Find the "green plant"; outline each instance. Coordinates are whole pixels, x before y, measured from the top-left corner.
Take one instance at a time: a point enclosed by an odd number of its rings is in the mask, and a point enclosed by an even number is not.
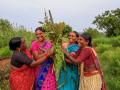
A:
[[[64,66],[64,68],[66,64],[65,63],[64,59],[64,55],[61,48],[62,40],[63,36],[64,37],[63,33],[65,32],[63,32],[65,28],[65,23],[61,22],[63,23],[58,23],[52,24],[54,23],[49,23],[45,24],[45,26],[44,27],[47,33],[47,35],[51,41],[52,41],[55,52],[54,61],[54,67],[57,80],[58,80],[61,67]]]
[[[9,90],[10,89],[9,86],[9,79],[8,81],[9,75],[9,65],[4,69],[6,70],[0,70],[0,90]]]
[[[8,47],[2,47],[4,48],[0,48],[0,58],[5,58],[10,56],[11,54],[11,52]]]
[[[120,48],[119,47],[117,48],[113,48],[109,50],[107,50],[102,53],[101,53],[100,57],[100,61],[102,65],[102,68],[104,72],[105,78],[107,84],[108,90],[119,90],[120,88],[119,83],[120,85],[120,75],[119,77],[120,73],[120,69],[119,71],[120,67]]]

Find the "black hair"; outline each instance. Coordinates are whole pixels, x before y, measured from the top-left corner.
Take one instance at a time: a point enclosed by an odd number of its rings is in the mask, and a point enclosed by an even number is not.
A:
[[[71,31],[76,34],[76,37],[79,37],[79,33],[76,31]]]
[[[17,50],[15,49],[18,48],[19,48],[21,44],[22,38],[23,37],[13,37],[9,42],[9,49],[13,51]]]
[[[88,46],[92,47],[92,38],[89,33],[83,33],[79,35],[82,37],[87,41],[88,41]]]
[[[45,32],[45,30],[41,27],[37,27],[35,30],[35,32],[39,30],[43,32]]]
[[[76,37],[79,37],[79,33],[76,31],[70,31],[76,34]],[[78,44],[77,40],[75,43]]]

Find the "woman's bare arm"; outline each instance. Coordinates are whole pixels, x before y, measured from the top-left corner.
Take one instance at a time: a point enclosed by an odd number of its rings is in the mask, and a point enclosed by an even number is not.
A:
[[[43,56],[36,61],[33,61],[30,65],[30,67],[34,67],[38,65],[43,63],[49,56],[49,55],[44,53],[44,56]]]
[[[69,54],[71,53],[68,53],[64,48],[63,50],[64,54],[70,59],[66,59],[69,60],[75,63],[79,63],[79,61],[78,61],[73,57]]]
[[[54,49],[52,48],[50,49],[46,52],[44,54],[44,56],[43,56],[36,61],[33,61],[30,66],[33,67],[38,65],[42,63],[50,56],[54,54]]]

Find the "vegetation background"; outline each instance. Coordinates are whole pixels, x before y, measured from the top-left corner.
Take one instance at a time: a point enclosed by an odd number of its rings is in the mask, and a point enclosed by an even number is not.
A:
[[[93,19],[93,24],[96,25],[96,28],[86,28],[82,31],[90,33],[93,38],[93,43],[94,47],[98,54],[100,61],[102,69],[103,70],[108,90],[120,90],[120,10],[118,7],[117,9],[109,11],[106,11],[100,15],[96,16],[95,19],[94,21]],[[13,37],[16,36],[20,36],[25,37],[28,47],[29,49],[32,40],[35,39],[34,33],[28,30],[23,26],[18,26],[16,27],[11,24],[8,20],[4,19],[0,19],[0,63],[5,60],[2,59],[6,58],[10,58],[12,53],[9,49],[8,44],[9,40]],[[9,90],[9,84],[8,80],[9,74],[9,65],[8,63],[4,69],[0,68],[0,90]],[[65,40],[67,36],[70,31],[72,31],[72,27],[69,26],[64,23],[64,38]],[[45,25],[42,26],[45,27]],[[59,23],[58,25],[60,25]],[[59,64],[61,64],[60,62]]]

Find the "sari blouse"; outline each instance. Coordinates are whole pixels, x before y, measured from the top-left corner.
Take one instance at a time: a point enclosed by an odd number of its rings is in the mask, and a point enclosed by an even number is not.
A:
[[[88,66],[94,65],[94,59],[93,58],[91,49],[87,48],[85,48],[82,50],[81,51],[79,55],[76,60],[77,61],[84,62],[85,67],[90,67]]]
[[[26,55],[25,56],[24,52],[20,51],[22,52],[16,51],[15,51],[12,56],[11,61],[11,65],[12,65],[18,68],[22,67],[24,65],[29,65],[34,61]]]
[[[35,51],[39,51],[40,46],[41,47],[45,49],[48,49],[52,47],[52,45],[50,41],[46,41],[42,44],[40,44],[36,41],[33,41],[31,47],[31,51],[34,52]]]

